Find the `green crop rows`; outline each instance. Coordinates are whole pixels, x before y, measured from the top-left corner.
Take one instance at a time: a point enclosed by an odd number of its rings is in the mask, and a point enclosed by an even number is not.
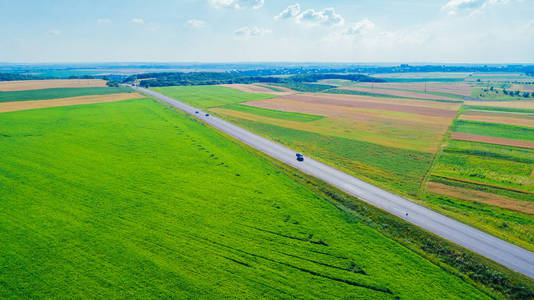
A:
[[[0,267],[0,298],[236,298],[371,298],[375,299],[414,298],[485,298],[483,294],[464,281],[450,274],[357,220],[348,221],[346,214],[321,197],[295,182],[265,160],[250,153],[239,145],[181,114],[147,99],[0,114],[0,200]]]

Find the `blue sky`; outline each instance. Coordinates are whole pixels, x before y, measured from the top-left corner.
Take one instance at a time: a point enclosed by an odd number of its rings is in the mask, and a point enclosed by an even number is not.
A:
[[[519,62],[534,63],[534,0],[434,0],[418,1],[368,0],[296,1],[274,0],[90,0],[0,0],[0,62],[125,62],[146,61],[169,62],[239,62],[268,61],[361,62],[435,62],[484,63]]]

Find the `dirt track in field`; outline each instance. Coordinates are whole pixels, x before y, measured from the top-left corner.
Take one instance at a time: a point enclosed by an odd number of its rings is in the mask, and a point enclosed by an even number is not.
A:
[[[24,110],[64,106],[68,106],[88,104],[111,102],[118,101],[141,98],[147,97],[137,93],[121,93],[119,94],[97,95],[66,98],[48,100],[28,101],[4,102],[0,104],[0,113]]]
[[[419,93],[417,92],[401,91],[385,89],[374,88],[352,87],[340,87],[340,89],[350,90],[363,92],[370,93],[375,93],[394,96],[422,99],[435,100],[442,100],[461,101],[458,99],[449,97],[430,94]]]
[[[485,192],[450,186],[433,182],[429,182],[427,185],[427,190],[433,193],[449,196],[456,198],[474,202],[482,203],[498,207],[521,212],[530,214],[534,214],[534,202],[529,202],[510,198],[505,196],[488,193]]]
[[[517,140],[502,138],[493,137],[477,135],[458,132],[451,133],[451,138],[457,140],[469,141],[476,142],[500,145],[518,147],[523,148],[534,149],[534,142],[532,142]]]
[[[99,79],[69,79],[67,80],[38,80],[16,81],[0,81],[0,91],[11,91],[34,90],[38,89],[59,88],[66,88],[89,87],[106,87],[106,81]]]
[[[492,112],[471,111],[467,111],[462,114],[459,118],[459,120],[466,120],[471,121],[486,122],[504,124],[529,127],[534,127],[534,115],[527,115]]]
[[[290,100],[302,102],[303,104],[321,104],[332,105],[342,107],[373,109],[417,114],[429,116],[446,117],[454,117],[456,114],[456,110],[453,110],[441,108],[429,107],[430,103],[414,103],[415,101],[406,100],[396,101],[383,101],[377,100],[372,97],[340,97],[337,95],[329,95],[323,94],[319,95],[305,94],[296,94],[277,98],[274,100]],[[441,107],[438,103],[435,107]],[[459,107],[456,103],[452,105]]]

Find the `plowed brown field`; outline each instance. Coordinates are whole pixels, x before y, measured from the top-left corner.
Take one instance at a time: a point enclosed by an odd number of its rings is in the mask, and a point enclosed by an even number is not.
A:
[[[63,106],[67,106],[87,104],[101,103],[118,101],[141,98],[147,97],[136,93],[121,93],[119,94],[97,95],[66,98],[48,100],[28,101],[6,102],[0,103],[0,113],[15,111],[34,109]]]
[[[67,80],[38,80],[16,81],[0,81],[0,91],[11,91],[34,90],[38,89],[59,88],[94,87],[106,87],[106,81],[98,79],[69,79]]]
[[[493,137],[477,135],[458,132],[451,133],[451,138],[457,140],[469,141],[476,142],[484,143],[501,145],[517,147],[524,148],[534,149],[534,142],[523,141],[510,139]]]
[[[492,107],[507,108],[529,109],[534,109],[534,101],[529,100],[526,100],[522,101],[464,101],[465,105],[482,106]]]

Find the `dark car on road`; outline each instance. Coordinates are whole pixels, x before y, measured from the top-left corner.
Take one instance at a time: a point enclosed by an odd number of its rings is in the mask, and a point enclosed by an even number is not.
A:
[[[205,114],[206,117],[210,116],[208,115],[210,114]]]
[[[297,160],[298,161],[304,161],[304,158],[302,154],[298,153],[296,154]]]

